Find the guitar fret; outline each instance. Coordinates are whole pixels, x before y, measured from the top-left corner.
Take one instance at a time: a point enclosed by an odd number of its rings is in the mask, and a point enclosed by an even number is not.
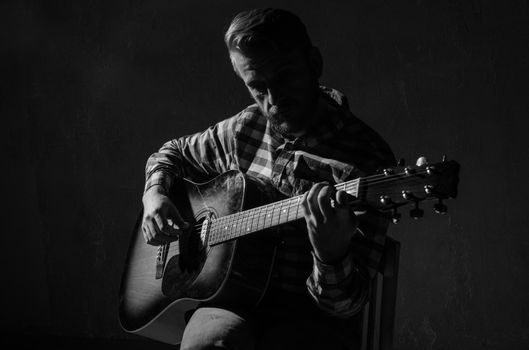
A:
[[[259,211],[257,215],[256,231],[257,230],[261,230],[262,229],[261,224],[262,215],[263,207],[259,207]]]
[[[231,236],[236,234],[237,232],[237,228],[238,216],[234,214],[230,228],[227,233],[227,238],[231,237]]]
[[[262,207],[259,207],[255,210],[257,210],[256,215],[255,227],[255,231],[259,231],[260,227],[259,224],[260,218],[260,214],[262,210]]]
[[[286,217],[285,221],[287,222],[289,221],[289,217],[291,206],[292,199],[290,199],[289,198],[287,207],[286,212]]]
[[[283,203],[283,201],[279,201],[278,204],[279,204],[274,213],[276,217],[275,225],[279,225],[280,224],[281,216],[281,210]]]
[[[246,218],[244,228],[246,233],[249,233],[251,228],[251,223],[252,215],[254,210],[252,209],[246,213]]]
[[[251,212],[249,220],[250,221],[248,226],[247,227],[247,232],[253,232],[253,228],[255,217],[256,210],[254,207],[251,211]]]
[[[238,214],[241,216],[240,225],[239,234],[242,235],[246,232],[246,226],[245,222],[247,221],[247,212],[245,212]]]
[[[270,207],[270,210],[267,215],[269,220],[270,220],[268,225],[266,226],[268,227],[272,227],[273,215],[275,204],[276,203],[272,203]]]
[[[280,223],[285,223],[287,220],[287,210],[286,206],[289,202],[289,200],[285,200],[281,207],[280,216]],[[284,203],[285,205],[283,205]]]
[[[228,226],[230,217],[222,217],[220,223],[220,227],[219,240],[221,240],[224,238],[227,231]]]
[[[222,232],[222,236],[224,240],[230,231],[231,233],[231,228],[233,219],[232,215],[225,220],[224,227],[224,231]]]
[[[277,220],[276,225],[279,225],[281,222],[281,210],[283,205],[283,201],[280,201],[279,204],[279,210],[277,212]]]
[[[215,229],[214,224],[211,224],[209,228],[208,237],[207,236],[208,240],[208,243],[210,243],[215,237],[216,230]]]
[[[250,227],[251,232],[255,232],[258,228],[257,226],[258,220],[258,214],[257,216],[258,210],[260,208],[254,208],[252,211],[252,215]],[[257,222],[256,220],[257,218]]]
[[[243,215],[240,213],[239,213],[235,216],[237,216],[236,223],[235,231],[236,233],[235,237],[240,236],[242,232],[242,227]]]
[[[293,220],[297,218],[297,212],[299,208],[300,199],[299,195],[298,197],[294,197],[291,202],[292,202],[291,206],[289,207],[289,213],[288,220]],[[295,209],[293,208],[297,209],[295,211],[290,209]],[[291,215],[292,213],[292,217]]]

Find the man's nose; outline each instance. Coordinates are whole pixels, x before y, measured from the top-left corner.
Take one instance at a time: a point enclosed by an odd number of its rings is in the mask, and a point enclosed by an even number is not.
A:
[[[275,87],[269,87],[267,90],[268,98],[270,105],[276,106],[280,104],[284,98],[284,96],[279,88]]]

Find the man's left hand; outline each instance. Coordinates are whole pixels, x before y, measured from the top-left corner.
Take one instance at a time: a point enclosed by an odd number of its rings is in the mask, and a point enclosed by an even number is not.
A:
[[[302,201],[303,214],[307,224],[308,234],[315,254],[318,259],[324,263],[331,264],[337,263],[343,259],[347,254],[350,247],[351,239],[358,225],[358,220],[351,209],[349,201],[351,196],[342,190],[338,191],[327,182],[322,182],[314,185],[309,191],[304,194]]]

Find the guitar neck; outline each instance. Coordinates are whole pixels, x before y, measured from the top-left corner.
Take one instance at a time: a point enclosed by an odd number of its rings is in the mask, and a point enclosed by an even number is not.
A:
[[[444,161],[434,164],[415,166],[400,166],[388,168],[379,174],[359,178],[335,185],[336,190],[343,190],[357,198],[361,203],[380,211],[391,211],[393,222],[397,223],[400,218],[397,208],[407,205],[413,205],[415,209],[410,210],[410,216],[416,219],[422,217],[423,210],[418,207],[419,202],[427,200],[437,199],[438,203],[433,206],[435,211],[442,214],[446,212],[446,207],[442,200],[456,197],[459,171],[459,164],[454,161]],[[209,245],[218,244],[259,231],[297,220],[303,218],[303,211],[301,207],[302,195],[211,220],[208,224],[210,234],[208,240]]]
[[[303,212],[301,206],[302,195],[297,196],[247,210],[237,213],[212,220],[210,227],[209,244],[214,245],[235,239],[246,235],[301,219],[303,216]],[[343,190],[352,195],[358,197],[360,178],[338,184],[334,186],[336,190]]]

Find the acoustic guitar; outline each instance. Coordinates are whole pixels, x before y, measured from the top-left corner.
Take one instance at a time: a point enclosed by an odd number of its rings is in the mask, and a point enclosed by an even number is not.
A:
[[[278,238],[276,228],[280,225],[302,219],[301,196],[286,198],[263,205],[269,198],[260,182],[237,171],[228,171],[205,183],[195,183],[182,178],[180,185],[173,188],[170,196],[182,215],[192,226],[175,241],[167,245],[153,246],[145,243],[141,228],[142,215],[140,214],[134,228],[120,289],[119,315],[120,324],[125,331],[171,344],[179,344],[189,315],[200,305],[233,303],[251,308],[258,304],[266,291],[273,265]],[[457,162],[444,160],[438,163],[419,166],[398,166],[386,169],[375,175],[363,177],[335,185],[336,190],[344,190],[357,198],[358,203],[383,212],[390,212],[394,223],[401,219],[399,211],[403,206],[411,206],[410,216],[417,219],[424,215],[418,203],[428,200],[436,200],[434,211],[443,214],[447,211],[444,199],[457,197],[459,166]]]

